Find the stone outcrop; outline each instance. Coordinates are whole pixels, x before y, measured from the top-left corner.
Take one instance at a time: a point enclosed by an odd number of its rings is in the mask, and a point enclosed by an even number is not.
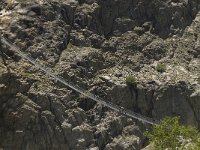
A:
[[[0,13],[0,30],[6,37],[39,63],[46,66],[51,70],[68,81],[97,95],[107,101],[141,114],[159,120],[166,116],[179,115],[183,124],[200,127],[200,115],[199,111],[200,105],[200,44],[200,2],[196,0],[171,0],[167,1],[157,0],[77,0],[42,1],[36,0],[32,1],[6,0]],[[77,93],[46,75],[32,65],[22,59],[5,45],[1,44],[0,48],[4,53],[0,59],[0,149],[33,150],[39,149],[62,150],[99,150],[103,149],[107,150],[128,149],[138,150],[146,147],[146,140],[142,133],[150,126],[117,113]],[[136,80],[136,86],[126,85],[126,76],[134,76]],[[157,69],[158,64],[165,64],[166,68],[162,73]]]

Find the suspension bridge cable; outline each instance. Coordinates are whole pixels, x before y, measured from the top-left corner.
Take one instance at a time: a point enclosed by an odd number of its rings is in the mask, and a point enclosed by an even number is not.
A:
[[[159,123],[159,121],[142,115],[126,109],[122,107],[106,101],[99,97],[85,90],[70,82],[65,80],[64,78],[57,75],[53,72],[48,69],[47,67],[42,65],[38,63],[32,58],[20,50],[20,48],[15,45],[6,38],[2,36],[1,39],[2,43],[3,43],[9,47],[15,52],[19,55],[24,59],[28,61],[36,67],[41,70],[49,76],[60,82],[68,87],[81,94],[103,105],[119,113],[124,114],[124,115],[138,120],[152,125],[158,125]]]

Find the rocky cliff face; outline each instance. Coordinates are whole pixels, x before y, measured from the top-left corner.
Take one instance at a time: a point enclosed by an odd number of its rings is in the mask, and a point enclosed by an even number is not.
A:
[[[200,2],[196,0],[171,0],[167,1],[159,0],[84,0],[36,1],[14,0],[4,2],[0,15],[0,28],[2,33],[25,52],[42,64],[46,65],[56,73],[77,85],[111,102],[141,114],[157,119],[170,115],[179,115],[184,124],[200,127],[200,43]],[[83,149],[98,150],[117,150],[128,149],[138,150],[144,147],[146,141],[142,133],[149,126],[145,124],[116,113],[77,93],[50,78],[14,53],[4,45],[1,45],[2,55],[6,62],[1,59],[0,68],[0,148],[21,150],[25,149],[34,150],[38,149],[61,150],[79,150]],[[131,87],[125,84],[126,76],[133,75],[137,81],[137,86]],[[166,68],[163,73],[158,71],[157,64],[166,64]]]

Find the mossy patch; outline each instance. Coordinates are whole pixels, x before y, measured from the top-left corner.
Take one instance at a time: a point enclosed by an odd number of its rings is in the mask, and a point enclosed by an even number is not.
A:
[[[156,67],[156,70],[161,73],[165,72],[166,70],[166,65],[161,63],[158,63]]]
[[[133,76],[127,76],[126,79],[126,84],[130,86],[136,86],[137,84],[137,79]]]

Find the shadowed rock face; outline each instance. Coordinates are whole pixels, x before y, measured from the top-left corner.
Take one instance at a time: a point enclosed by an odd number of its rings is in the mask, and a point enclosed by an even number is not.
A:
[[[183,124],[200,126],[200,73],[200,5],[198,0],[171,0],[167,1],[157,0],[92,0],[42,1],[6,1],[0,15],[0,30],[5,36],[38,62],[44,65],[69,81],[117,105],[155,119],[161,119],[166,116],[179,115]],[[100,149],[111,150],[142,149],[146,144],[142,132],[150,126],[111,111],[97,103],[71,90],[44,74],[27,62],[23,60],[4,45],[0,44],[0,48],[5,54],[0,59],[0,149],[33,150],[43,149],[48,150],[83,150],[87,149],[96,150]],[[129,86],[125,84],[126,77],[131,75],[136,78],[137,86]],[[159,63],[167,65],[165,71],[161,74],[157,68]]]
[[[176,2],[172,1],[165,2],[157,0],[144,1],[138,0],[137,1],[133,0],[128,0],[126,1],[120,0],[114,1],[116,0],[100,0],[95,3],[89,5],[84,3],[82,5],[79,9],[75,16],[75,25],[82,28],[87,26],[91,31],[101,33],[106,36],[110,36],[114,34],[120,34],[134,29],[135,27],[140,26],[147,30],[151,30],[152,32],[157,34],[162,37],[166,37],[170,34],[177,33],[181,34],[185,27],[191,23],[195,16],[198,10],[198,1],[180,1],[182,0]]]

